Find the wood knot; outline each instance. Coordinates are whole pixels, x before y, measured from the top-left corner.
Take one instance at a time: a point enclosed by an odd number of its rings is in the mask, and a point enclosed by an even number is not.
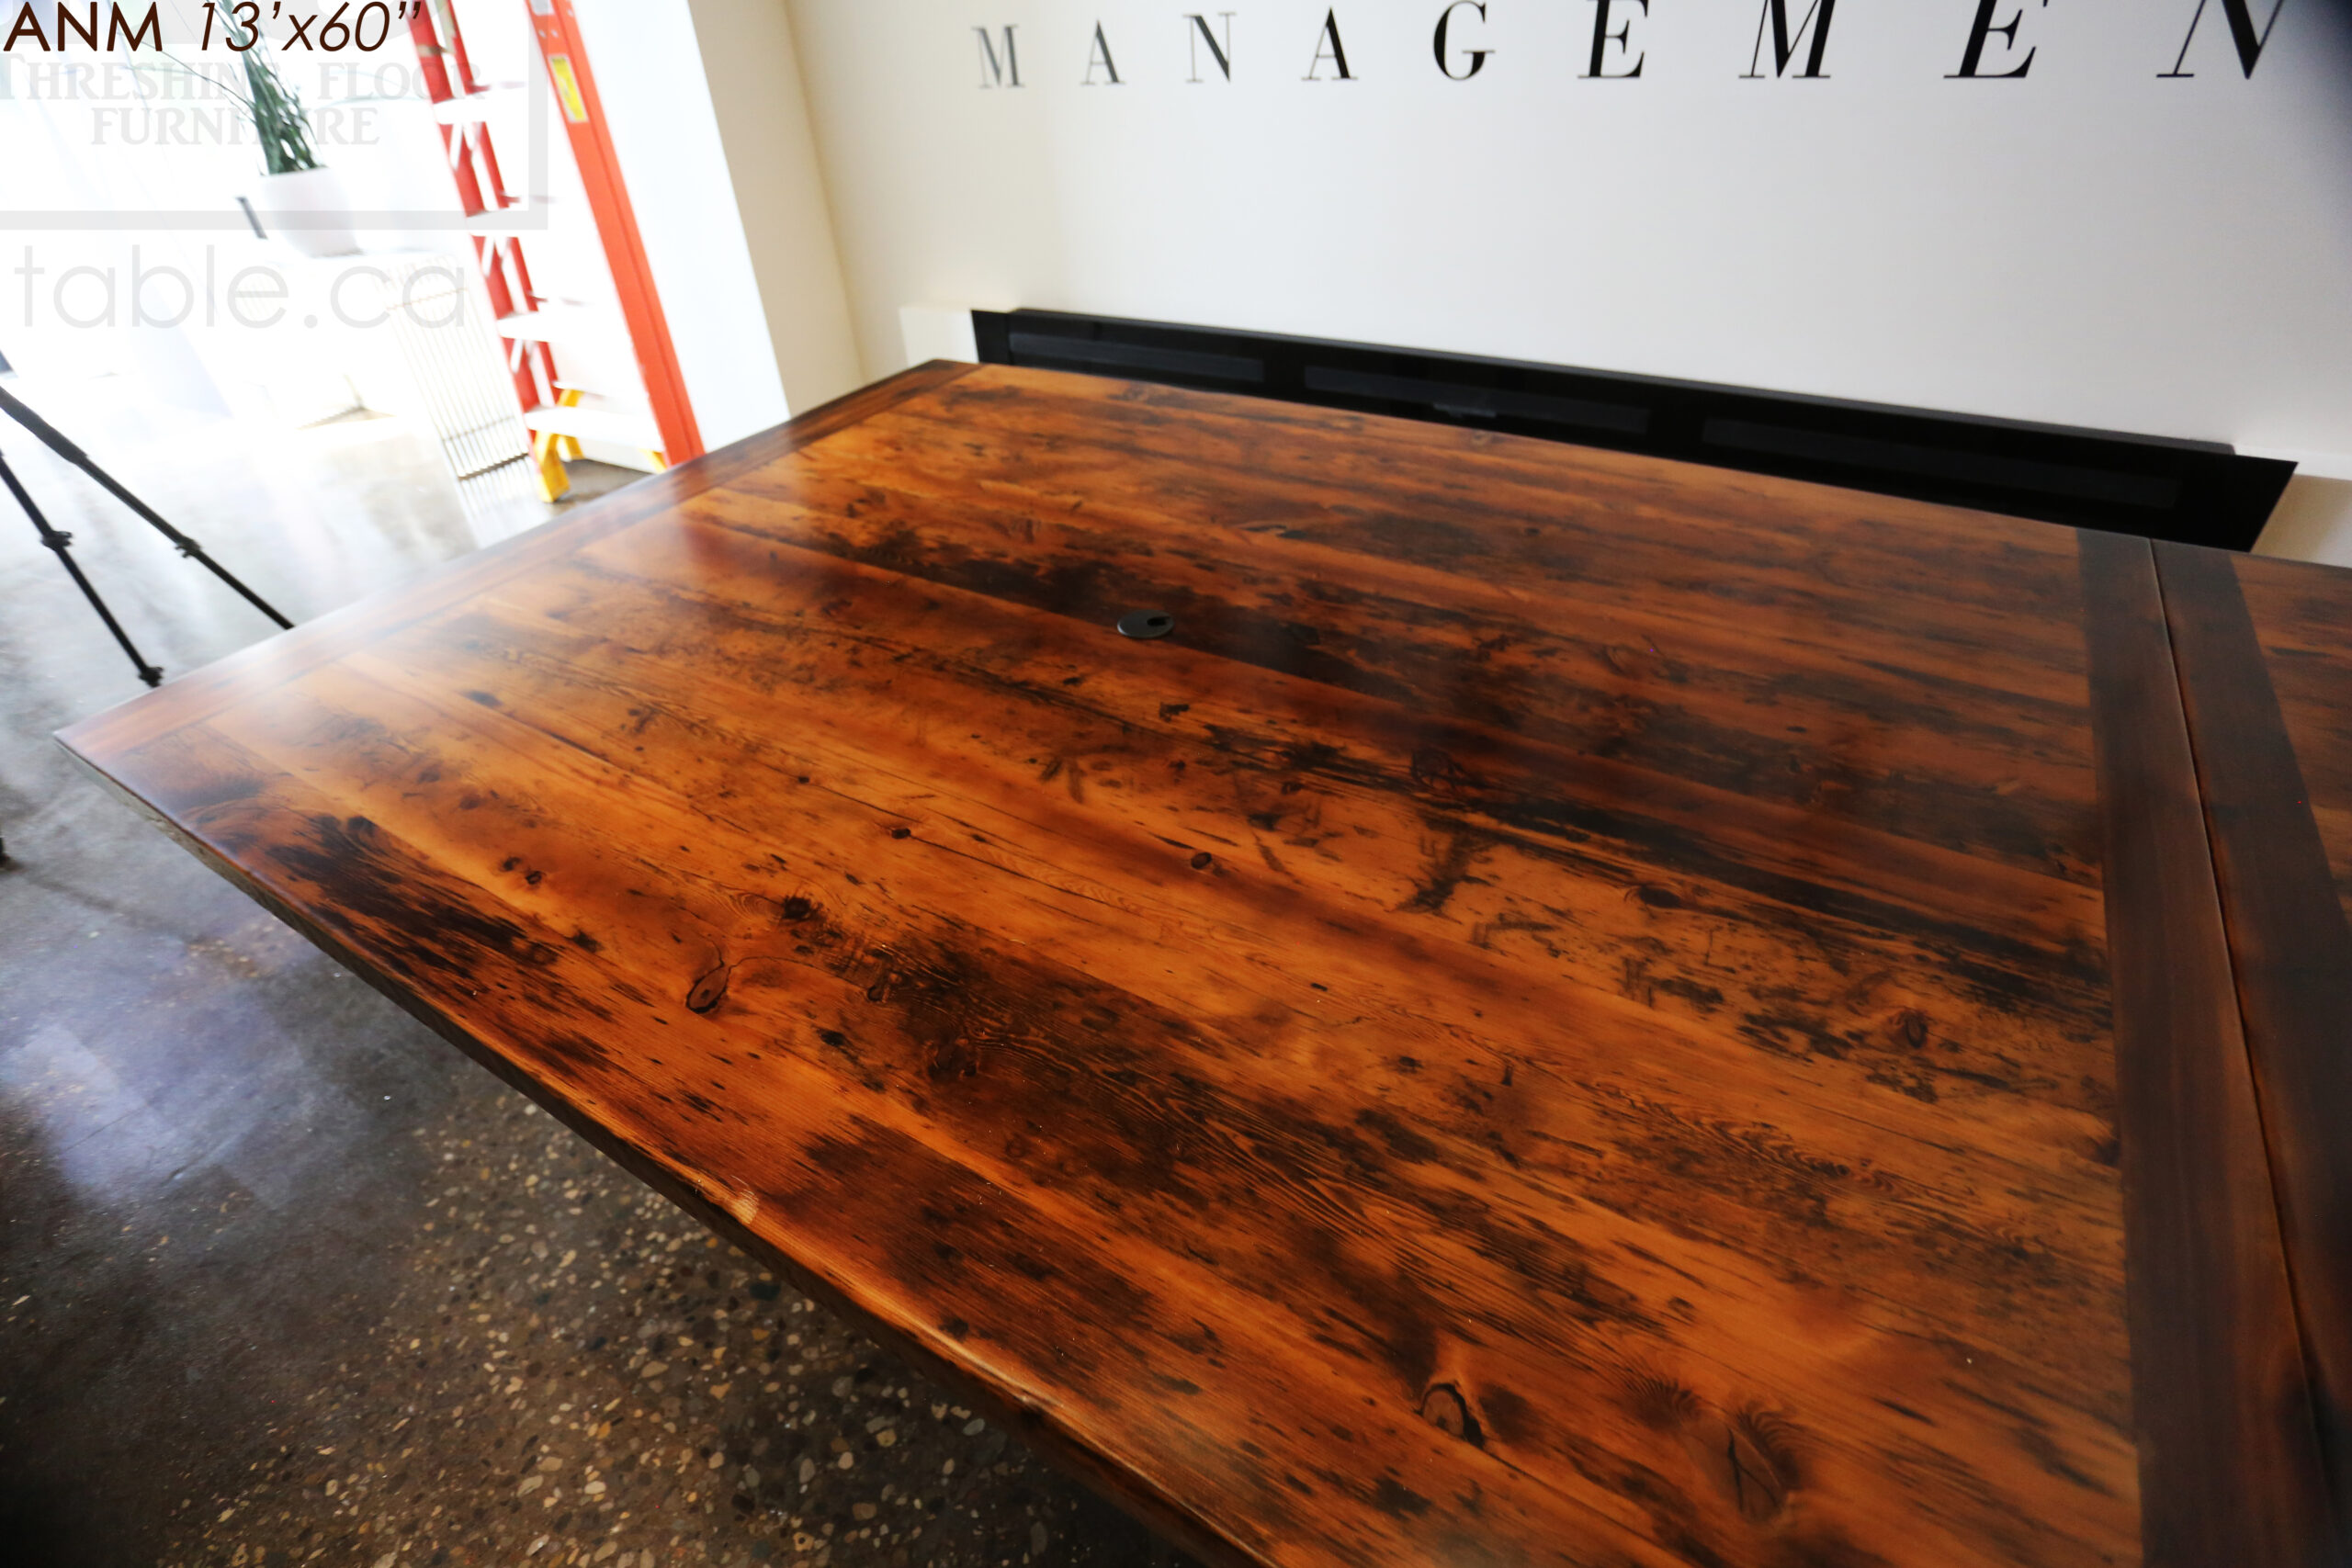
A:
[[[1196,852],[1191,858],[1190,863],[1191,867],[1195,870],[1205,869],[1212,864],[1214,857],[1209,852]]]
[[[1467,1401],[1454,1383],[1434,1383],[1424,1393],[1419,1413],[1423,1418],[1450,1435],[1484,1448],[1484,1434]]]
[[[1761,1522],[1781,1514],[1799,1479],[1792,1433],[1784,1421],[1768,1412],[1746,1410],[1726,1416],[1713,1413],[1684,1434],[1686,1444],[1748,1520]]]
[[[1468,781],[1465,772],[1455,760],[1440,747],[1426,745],[1417,749],[1410,759],[1409,776],[1415,785],[1451,793],[1463,787]]]
[[[722,963],[700,976],[690,989],[685,1002],[689,1010],[699,1014],[711,1011],[726,995],[729,984],[729,966]]]

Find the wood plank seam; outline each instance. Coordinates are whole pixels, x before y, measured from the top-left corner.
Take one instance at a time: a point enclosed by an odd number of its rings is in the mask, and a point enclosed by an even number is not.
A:
[[[2344,1252],[2352,1181],[2352,1151],[2338,1118],[2352,1102],[2352,940],[2286,722],[2235,569],[2224,554],[2177,545],[2159,545],[2154,555],[2230,944],[2230,953],[2312,1389],[2314,1415],[2341,1525],[2352,1502],[2352,1279]]]
[[[2122,1141],[2135,1426],[2141,1435],[2143,1561],[2174,1568],[2336,1563],[2340,1558],[2262,1130],[2153,549],[2147,541],[2084,531],[2080,544],[2106,859],[2120,1126]]]

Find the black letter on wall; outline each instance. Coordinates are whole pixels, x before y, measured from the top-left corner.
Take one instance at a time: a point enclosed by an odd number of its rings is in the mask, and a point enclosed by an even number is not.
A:
[[[1225,39],[1223,46],[1208,26],[1205,17],[1199,14],[1187,14],[1187,19],[1193,24],[1193,32],[1187,37],[1191,47],[1192,73],[1188,82],[1198,83],[1204,79],[1198,74],[1198,45],[1205,40],[1216,64],[1227,81],[1231,81],[1230,45],[1230,24],[1234,12],[1222,12],[1217,14],[1224,22]]]
[[[1441,15],[1436,27],[1433,43],[1434,53],[1442,73],[1453,80],[1466,80],[1478,74],[1492,51],[1480,49],[1467,51],[1469,62],[1467,70],[1457,74],[1449,68],[1447,58],[1448,34],[1451,18],[1454,12],[1466,6],[1475,9],[1482,21],[1487,17],[1487,6],[1483,0],[1453,0]]]
[[[2269,17],[2258,35],[2254,29],[2247,0],[2223,0],[2223,7],[2245,77],[2249,80],[2285,1],[2277,0]],[[2208,1],[2199,0],[2174,69],[2159,74],[2159,79],[2193,77],[2195,73],[2181,69]]]
[[[1353,80],[1346,61],[1336,21],[1335,10],[1327,10],[1327,17],[1318,39],[1317,52],[1305,81],[1317,81],[1320,65],[1328,60],[1336,64],[1338,73],[1337,80]]]
[[[987,28],[975,27],[974,30],[978,38],[981,55],[981,87],[1004,86],[1021,87],[1014,38],[1016,25],[1006,25],[1003,29],[1004,55],[1001,62]]]
[[[1629,39],[1630,19],[1612,33],[1608,29],[1611,6],[1618,0],[1595,0],[1596,13],[1588,78],[1632,79],[1640,77],[1645,54],[1635,58],[1631,70],[1613,73],[1603,71],[1604,48],[1613,41],[1623,53],[1631,52]],[[1634,0],[1645,17],[1649,0]]]
[[[1792,32],[1787,23],[1787,0],[1766,0],[1764,11],[1759,17],[1756,45],[1751,60],[1751,69],[1741,79],[1758,79],[1765,28],[1770,24],[1776,63],[1775,77],[1784,74],[1808,26],[1814,28],[1812,46],[1804,69],[1799,73],[1802,78],[1823,78],[1822,67],[1835,0],[1815,0]]]
[[[1122,85],[1101,24],[1098,19],[1094,31],[1093,42],[1090,51],[1083,85],[1095,85],[1091,73],[1098,65],[1106,70],[1109,79],[1107,85]]]
[[[1946,79],[1969,78],[2003,79],[2026,77],[2036,50],[2029,49],[2025,59],[2012,70],[1987,74],[1979,71],[1988,35],[1995,33],[2002,34],[2012,49],[2022,17],[2022,0],[2018,13],[2003,25],[1992,26],[1992,17],[1999,0],[1979,0],[1961,68]]]

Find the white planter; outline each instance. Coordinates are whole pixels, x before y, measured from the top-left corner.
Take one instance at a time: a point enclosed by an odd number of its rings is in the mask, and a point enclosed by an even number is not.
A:
[[[360,243],[349,225],[349,205],[342,185],[333,169],[317,169],[264,175],[257,184],[250,202],[266,234],[308,256],[320,257],[350,254],[360,251]]]

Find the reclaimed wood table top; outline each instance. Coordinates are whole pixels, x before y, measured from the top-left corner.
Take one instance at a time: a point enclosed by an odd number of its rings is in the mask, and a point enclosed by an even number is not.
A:
[[[1193,1549],[1230,1562],[1289,1565],[2300,1564],[2338,1561],[2329,1464],[2346,1378],[2344,1165],[2344,897],[2352,894],[2351,577],[1668,461],[1354,414],[1036,371],[926,366],[186,678],[68,731],[65,743],[229,877],[706,1220],[1017,1417],[1026,1434]],[[2208,718],[2257,739],[2235,773],[2199,743]],[[1173,616],[1158,641],[1113,629],[1138,608]],[[2303,827],[2273,831],[2282,784]]]

